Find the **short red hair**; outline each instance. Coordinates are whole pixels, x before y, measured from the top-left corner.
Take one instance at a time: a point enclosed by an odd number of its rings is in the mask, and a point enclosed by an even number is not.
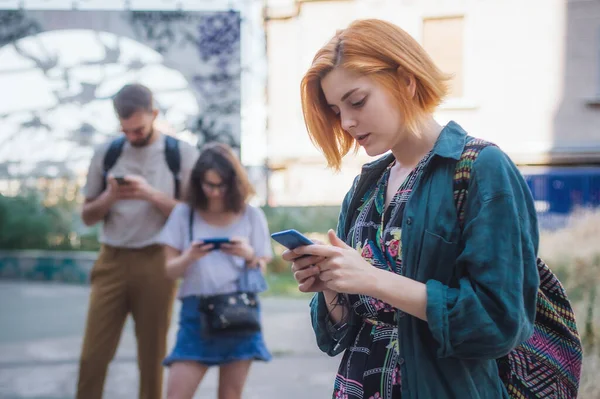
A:
[[[339,117],[330,109],[321,87],[321,81],[333,68],[340,67],[364,75],[369,75],[388,91],[400,107],[407,129],[417,132],[418,122],[423,115],[432,113],[441,102],[448,92],[447,82],[450,77],[439,70],[419,43],[397,25],[381,20],[369,19],[355,21],[346,29],[338,31],[334,37],[316,53],[311,66],[304,76],[301,83],[301,97],[304,119],[311,140],[324,154],[330,167],[339,170],[342,158],[353,148],[357,150],[358,146],[354,139],[342,128]],[[411,96],[405,83],[408,76],[414,78],[416,86],[415,95]]]

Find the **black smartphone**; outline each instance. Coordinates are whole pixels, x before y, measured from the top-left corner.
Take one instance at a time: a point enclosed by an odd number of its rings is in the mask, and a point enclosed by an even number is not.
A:
[[[198,245],[213,244],[213,250],[219,249],[222,243],[231,243],[230,239],[226,237],[217,237],[215,238],[207,238],[199,240],[202,242],[193,243],[195,244],[193,245]]]
[[[130,183],[124,178],[126,177],[123,176],[115,176],[115,179],[119,185],[126,185]]]

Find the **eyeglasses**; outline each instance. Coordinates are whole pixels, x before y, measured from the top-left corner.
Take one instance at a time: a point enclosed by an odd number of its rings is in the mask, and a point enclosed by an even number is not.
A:
[[[205,190],[210,191],[222,191],[226,189],[228,184],[224,183],[215,184],[213,183],[204,181],[203,183],[202,181],[202,186]]]

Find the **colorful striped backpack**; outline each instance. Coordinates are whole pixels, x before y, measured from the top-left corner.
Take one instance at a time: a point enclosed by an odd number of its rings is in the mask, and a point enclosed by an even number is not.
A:
[[[507,355],[497,360],[500,376],[508,391],[510,397],[516,399],[545,398],[572,399],[577,397],[582,363],[582,347],[575,321],[574,313],[562,284],[543,261],[538,258],[537,265],[540,278],[540,286],[538,291],[536,315],[533,336]],[[494,144],[478,139],[470,138],[456,166],[454,178],[454,195],[461,229],[464,219],[464,210],[473,163],[483,148]]]

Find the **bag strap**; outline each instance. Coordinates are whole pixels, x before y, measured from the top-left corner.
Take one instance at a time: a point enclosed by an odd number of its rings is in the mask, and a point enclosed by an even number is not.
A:
[[[180,179],[181,158],[181,154],[179,148],[179,140],[174,137],[165,134],[165,156],[166,162],[173,176],[174,180],[174,199],[180,199],[180,188],[181,184]]]
[[[467,200],[468,190],[472,173],[472,167],[480,152],[485,148],[491,146],[495,146],[495,144],[477,138],[469,137],[460,158],[457,162],[455,168],[453,180],[453,191],[455,204],[460,228],[464,228],[465,211],[465,207]]]
[[[107,182],[108,172],[113,168],[121,154],[126,140],[125,136],[120,136],[112,141],[109,146],[104,156],[103,163],[103,186],[102,191],[106,190]]]
[[[246,261],[244,259],[244,266],[240,278],[237,283],[238,285],[238,290],[242,291],[241,287],[248,287],[250,278],[249,275],[251,271],[251,269],[248,265]],[[254,230],[255,221],[251,218],[254,216],[251,216],[250,225],[250,246],[251,244],[252,233]],[[246,209],[246,212],[248,212],[248,209]],[[260,270],[260,266],[259,269],[257,270]],[[248,206],[250,205],[245,205]]]
[[[190,205],[190,209],[188,221],[188,232],[190,241],[190,245],[193,241],[193,234],[194,212],[192,207]]]
[[[180,199],[180,188],[181,184],[180,180],[181,160],[181,154],[179,148],[179,140],[174,137],[165,134],[165,159],[168,167],[174,178],[174,199]],[[106,188],[108,172],[114,167],[121,154],[126,141],[125,136],[120,136],[112,141],[109,146],[103,160],[103,192]]]

